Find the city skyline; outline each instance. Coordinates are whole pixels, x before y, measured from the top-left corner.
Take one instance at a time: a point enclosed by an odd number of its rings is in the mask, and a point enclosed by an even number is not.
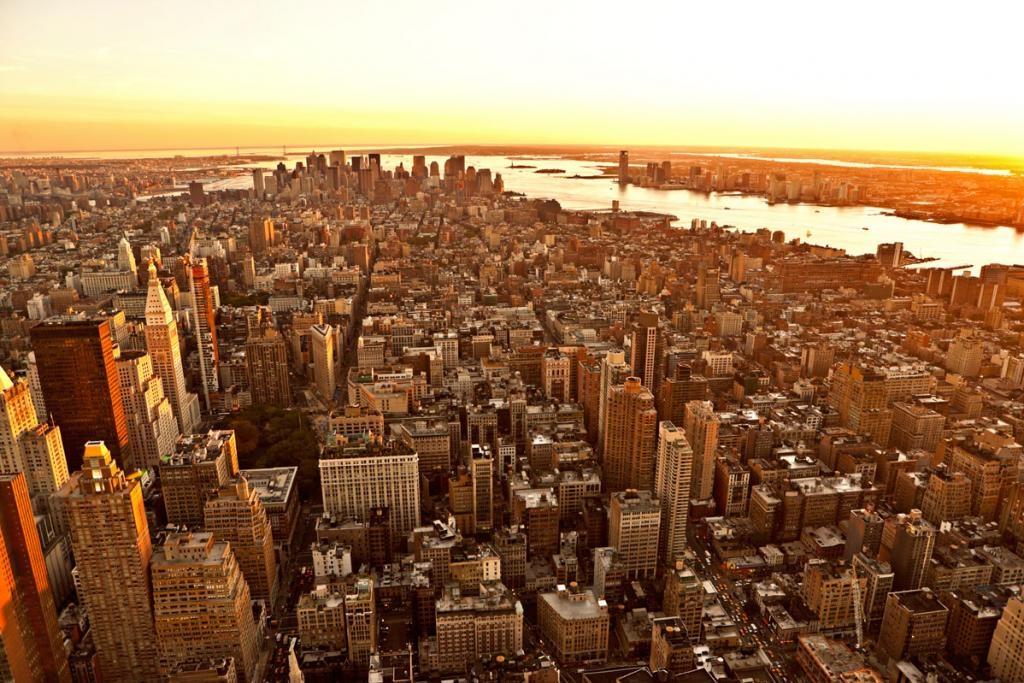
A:
[[[1024,156],[1024,132],[1017,121],[1024,97],[1013,85],[1013,27],[1020,25],[1020,8],[965,13],[867,4],[853,14],[800,3],[745,8],[738,20],[731,9],[655,5],[627,12],[618,8],[528,4],[512,12],[498,6],[435,6],[407,3],[352,8],[316,2],[286,11],[262,2],[210,6],[189,2],[154,8],[107,2],[107,11],[61,2],[46,16],[46,26],[27,3],[12,3],[0,10],[0,150],[19,152],[255,146],[314,140],[343,140],[348,144],[493,144],[682,145],[916,151]]]

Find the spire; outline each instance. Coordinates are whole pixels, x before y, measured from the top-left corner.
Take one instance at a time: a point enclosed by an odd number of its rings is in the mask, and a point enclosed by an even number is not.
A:
[[[174,321],[173,313],[160,282],[155,264],[151,261],[149,265],[148,289],[145,314],[147,325],[166,325]]]

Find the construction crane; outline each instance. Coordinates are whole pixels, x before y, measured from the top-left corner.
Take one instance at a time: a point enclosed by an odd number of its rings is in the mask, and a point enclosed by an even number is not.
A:
[[[855,563],[851,563],[851,573],[853,580],[852,591],[854,603],[854,614],[857,642],[857,647],[861,648],[863,644],[863,601],[858,578],[856,571]]]

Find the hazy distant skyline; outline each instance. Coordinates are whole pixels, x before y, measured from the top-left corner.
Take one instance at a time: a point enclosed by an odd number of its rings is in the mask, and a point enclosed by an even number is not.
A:
[[[352,144],[521,144],[698,145],[966,152],[1024,157],[1024,99],[1016,47],[1024,9],[983,2],[966,7],[906,6],[902,3],[863,2],[853,5],[789,2],[729,5],[668,3],[477,2],[301,3],[294,7],[278,2],[75,3],[55,0],[44,11],[26,0],[5,0],[0,13],[0,151],[22,151],[243,146],[339,140]]]

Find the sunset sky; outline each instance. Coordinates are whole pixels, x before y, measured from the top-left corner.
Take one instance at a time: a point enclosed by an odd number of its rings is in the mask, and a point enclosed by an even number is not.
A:
[[[528,143],[659,144],[918,150],[1024,155],[1024,89],[1021,85],[1020,31],[1024,18],[1020,3],[782,2],[737,3],[505,1],[247,1],[103,2],[0,0],[0,151],[90,150],[298,144]]]

